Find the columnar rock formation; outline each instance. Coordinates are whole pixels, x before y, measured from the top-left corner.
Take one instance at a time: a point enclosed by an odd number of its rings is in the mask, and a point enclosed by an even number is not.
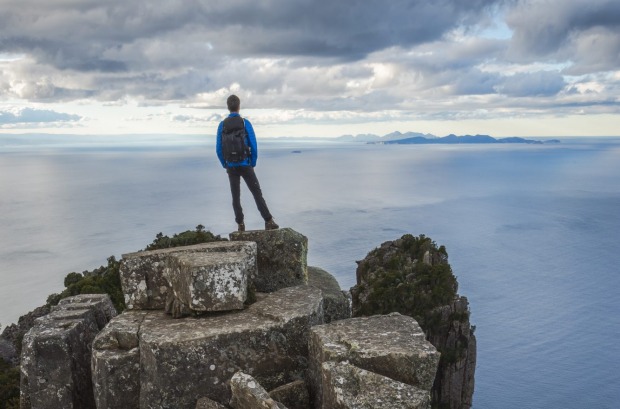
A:
[[[24,337],[21,358],[21,409],[95,409],[95,404],[91,379],[91,343],[98,333],[116,313],[108,295],[79,295],[62,300],[51,313],[36,320],[34,326]]]
[[[59,307],[28,334],[24,341],[22,408],[175,409],[244,409],[267,408],[287,409],[388,408],[429,408],[431,383],[435,376],[439,355],[412,318],[397,314],[350,319],[350,300],[327,271],[307,266],[307,238],[291,229],[231,234],[233,241],[127,254],[122,261],[122,283],[128,310],[116,317],[106,296],[84,296],[61,301]],[[39,367],[49,358],[49,373],[42,374]],[[247,295],[253,287],[260,290],[252,301]],[[174,318],[165,309],[174,304]]]

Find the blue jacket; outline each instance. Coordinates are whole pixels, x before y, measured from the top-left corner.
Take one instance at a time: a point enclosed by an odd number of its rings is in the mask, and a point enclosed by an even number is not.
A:
[[[216,151],[218,157],[221,163],[224,168],[232,167],[247,166],[255,167],[256,165],[258,153],[257,150],[257,145],[255,133],[251,124],[247,119],[244,119],[245,127],[247,134],[246,144],[250,147],[251,156],[245,160],[240,162],[234,162],[228,163],[224,160],[222,148],[222,141],[223,121],[219,124],[217,132]],[[234,112],[230,113],[229,117],[240,116],[239,113]]]

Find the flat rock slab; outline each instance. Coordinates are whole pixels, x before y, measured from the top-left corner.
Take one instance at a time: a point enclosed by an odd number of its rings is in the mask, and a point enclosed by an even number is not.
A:
[[[261,230],[230,233],[230,239],[234,241],[251,241],[257,243],[257,276],[253,281],[258,292],[272,292],[287,287],[308,284],[307,267],[308,237],[289,228],[283,228],[274,230]]]
[[[250,375],[241,372],[237,372],[233,376],[230,381],[232,396],[230,403],[233,409],[287,409],[284,405],[271,398],[265,389]]]
[[[357,409],[361,408],[376,409],[431,409],[430,392],[369,371],[364,370],[345,362],[326,362],[322,364],[323,400],[323,407],[331,409]]]
[[[323,292],[324,300],[324,314],[325,312],[324,322],[329,323],[333,321],[344,319],[351,318],[351,301],[341,289],[335,277],[328,272],[320,268],[308,266],[308,285],[319,288]]]
[[[122,256],[120,270],[121,283],[123,290],[125,302],[127,309],[164,309],[168,293],[169,286],[164,274],[167,259],[172,255],[191,253],[228,252],[238,252],[257,253],[253,243],[218,241],[196,245],[130,253]]]
[[[322,394],[321,368],[323,363],[332,361],[337,362],[347,361],[358,367],[422,389],[430,391],[436,374],[440,355],[433,345],[426,341],[425,335],[419,325],[413,318],[395,313],[387,315],[346,319],[311,328],[310,343],[310,383],[312,394],[320,401]]]
[[[21,396],[21,409],[56,409],[60,408],[95,409],[91,376],[91,343],[99,332],[116,313],[108,295],[97,294],[95,295],[81,295],[63,299],[49,314],[37,319],[33,327],[24,337],[22,345],[20,398]]]
[[[243,309],[247,296],[248,279],[256,274],[256,252],[246,251],[248,252],[227,252],[187,253],[172,256],[168,258],[164,274],[176,298],[191,311],[203,312],[212,311],[226,311],[238,309]],[[248,246],[255,245],[255,243],[248,243]]]
[[[231,391],[227,383],[236,372],[242,371],[256,378],[261,384],[270,389],[302,377],[308,369],[308,338],[311,326],[323,323],[322,296],[319,289],[307,286],[296,286],[261,296],[260,300],[241,311],[208,314],[204,316],[174,320],[162,311],[126,312],[110,323],[94,343],[95,395],[104,396],[107,402],[119,402],[118,397],[134,402],[138,399],[140,408],[194,409],[199,398],[205,397],[224,405],[230,401]],[[122,373],[106,370],[112,359],[124,360],[126,367],[134,367],[136,360],[132,348],[137,340],[139,353],[139,392],[132,388],[123,389]]]

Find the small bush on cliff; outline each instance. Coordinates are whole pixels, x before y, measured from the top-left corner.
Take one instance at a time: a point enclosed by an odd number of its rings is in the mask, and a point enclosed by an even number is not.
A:
[[[119,272],[120,263],[114,256],[110,256],[107,260],[107,265],[95,269],[91,271],[85,271],[81,273],[72,272],[67,275],[64,280],[65,290],[59,294],[53,294],[48,297],[47,302],[50,305],[56,305],[62,299],[71,296],[82,294],[108,294],[110,297],[117,311],[120,312],[125,309],[123,293],[121,287]]]
[[[20,377],[19,368],[12,367],[2,359],[0,357],[0,409],[19,409],[19,393]]]
[[[198,225],[195,231],[188,230],[184,232],[172,235],[172,238],[165,236],[161,232],[157,234],[155,240],[144,249],[146,250],[152,250],[196,244],[217,241],[225,241],[226,239],[213,234],[209,231],[205,231],[203,225]]]

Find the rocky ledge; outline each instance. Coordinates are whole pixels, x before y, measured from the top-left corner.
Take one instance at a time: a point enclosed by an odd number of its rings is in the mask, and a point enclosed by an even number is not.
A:
[[[117,316],[107,296],[87,295],[63,300],[51,314],[40,319],[24,338],[22,356],[22,408],[33,409],[81,408],[115,409],[274,408],[304,409],[373,408],[430,408],[430,388],[436,375],[439,353],[425,338],[414,318],[396,314],[351,319],[351,300],[340,288],[331,274],[319,268],[307,266],[307,238],[291,229],[231,234],[233,241],[127,254],[122,260],[121,277],[128,310]],[[260,290],[251,298],[254,289]]]

